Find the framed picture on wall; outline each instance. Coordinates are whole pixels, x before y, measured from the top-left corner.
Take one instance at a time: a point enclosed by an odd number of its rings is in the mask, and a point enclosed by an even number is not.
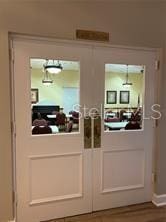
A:
[[[116,104],[117,102],[117,91],[107,91],[107,93],[106,100],[107,104]]]
[[[31,103],[35,104],[36,103],[38,102],[39,98],[39,90],[36,88],[32,88],[31,91]]]
[[[130,91],[120,91],[120,104],[129,104],[130,100]]]

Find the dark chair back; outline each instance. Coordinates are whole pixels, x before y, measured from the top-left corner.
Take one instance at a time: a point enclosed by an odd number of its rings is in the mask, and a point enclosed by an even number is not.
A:
[[[79,122],[79,112],[74,111],[70,111],[69,114],[71,114],[73,118],[73,122],[74,124],[78,124]]]
[[[127,112],[125,111],[127,110],[120,110],[119,117],[120,115],[120,121],[123,121],[127,119],[127,118],[122,115]]]
[[[141,129],[140,124],[138,122],[134,122],[133,120],[133,122],[131,121],[125,126],[125,130],[135,130],[139,129],[137,130]]]
[[[33,135],[36,134],[51,134],[52,133],[52,129],[48,126],[36,126],[32,129],[32,133]]]
[[[56,119],[55,124],[58,126],[64,126],[66,123],[66,115],[63,113],[59,113],[59,111],[56,115]]]

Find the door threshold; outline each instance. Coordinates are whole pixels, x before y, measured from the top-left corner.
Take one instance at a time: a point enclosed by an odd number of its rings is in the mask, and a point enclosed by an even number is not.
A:
[[[94,211],[90,213],[88,213],[72,216],[56,219],[54,219],[46,221],[41,221],[44,222],[82,222],[80,221],[87,222],[85,221],[89,222],[89,220],[97,219],[103,216],[117,216],[117,217],[124,214],[142,211],[151,209],[152,210],[158,208],[151,202],[145,202],[147,203],[136,204],[123,207],[114,208],[97,211]]]

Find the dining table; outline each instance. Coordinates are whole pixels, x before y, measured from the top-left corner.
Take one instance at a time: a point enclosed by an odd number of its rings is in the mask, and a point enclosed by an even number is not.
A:
[[[56,118],[56,114],[49,114],[46,116],[50,119],[55,119]],[[66,118],[68,118],[72,117],[72,114],[65,114],[66,116]]]
[[[120,130],[125,128],[125,127],[128,123],[128,121],[124,121],[120,122],[106,122],[105,121],[104,126],[110,130]]]

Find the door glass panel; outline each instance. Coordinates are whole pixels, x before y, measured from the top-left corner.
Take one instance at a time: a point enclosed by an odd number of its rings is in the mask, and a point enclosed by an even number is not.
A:
[[[79,109],[78,111],[80,96],[80,75],[79,62],[73,61],[51,60],[46,59],[30,58],[31,74],[31,106],[32,134],[52,134],[71,133],[75,133],[79,132]]]
[[[143,112],[144,80],[145,66],[141,65],[116,64],[115,64],[105,64],[105,93],[104,116],[104,127],[105,131],[134,130],[141,130],[143,127],[143,120],[142,116]]]

